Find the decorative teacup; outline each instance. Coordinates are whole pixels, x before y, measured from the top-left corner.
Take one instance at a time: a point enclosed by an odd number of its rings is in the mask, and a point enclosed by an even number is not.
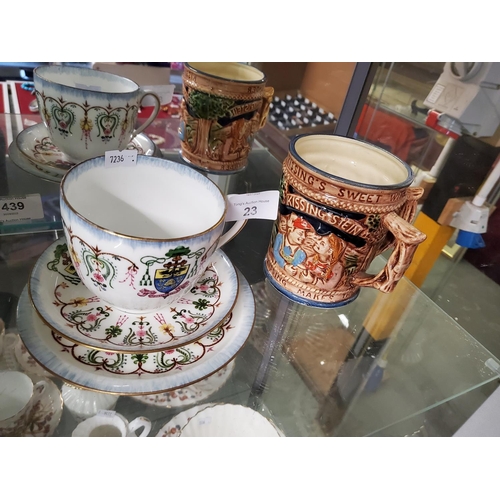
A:
[[[33,412],[36,411],[36,405],[45,391],[48,383],[43,379],[34,384],[31,378],[24,373],[17,371],[0,371],[0,436],[16,436],[20,429],[26,428]]]
[[[131,140],[149,126],[156,117],[160,109],[160,100],[156,94],[144,91],[135,82],[123,77],[87,68],[49,65],[37,67],[34,71],[34,86],[40,114],[54,144],[71,159],[76,162],[102,155],[108,150],[124,150]],[[136,118],[142,101],[146,95],[153,97],[155,103],[153,112],[143,125],[135,129]]]
[[[106,158],[100,157],[80,163],[67,172],[61,183],[61,214],[64,231],[73,264],[84,285],[105,301],[119,309],[134,313],[155,311],[180,298],[198,279],[210,263],[209,258],[220,247],[235,236],[246,221],[238,221],[223,235],[227,203],[219,188],[208,178],[188,166],[162,159],[142,156],[137,156],[137,164],[132,166],[116,165],[104,166]]]
[[[118,400],[119,396],[111,394],[97,392],[73,387],[63,382],[61,392],[64,403],[64,405],[78,422],[82,421],[96,415],[100,411],[113,410]]]
[[[290,143],[289,153],[283,164],[283,174],[280,189],[280,209],[264,265],[267,277],[276,288],[293,300],[316,307],[333,307],[343,305],[355,299],[361,286],[375,288],[385,292],[391,292],[410,265],[415,249],[427,237],[410,224],[416,212],[417,202],[424,191],[420,188],[411,188],[413,173],[407,164],[385,150],[359,140],[331,135],[310,134],[295,137]],[[383,270],[375,276],[364,273],[374,258],[394,245],[394,249]]]
[[[72,433],[72,437],[147,437],[151,429],[151,424],[150,420],[144,417],[138,417],[129,423],[126,418],[120,414],[113,411],[100,411],[94,416],[85,420],[78,425]],[[141,434],[137,435],[136,431],[142,428]]]
[[[242,170],[246,165],[254,134],[265,125],[274,89],[265,86],[266,80],[264,73],[254,67],[240,63],[223,63],[198,62],[185,64],[183,75],[183,100],[181,104],[181,119],[180,134],[183,159],[190,164],[214,172],[231,172]]]

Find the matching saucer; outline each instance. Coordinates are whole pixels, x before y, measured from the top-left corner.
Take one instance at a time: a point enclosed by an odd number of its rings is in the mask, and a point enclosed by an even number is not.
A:
[[[0,355],[0,371],[5,370],[20,371],[24,371],[22,366],[18,362],[15,355],[14,351],[17,343],[20,339],[19,335],[15,333],[6,333],[4,340],[4,347],[2,355]]]
[[[19,167],[27,172],[58,183],[62,178],[68,169],[76,163],[71,160],[60,150],[52,143],[48,131],[42,122],[24,129],[17,137],[9,147],[9,155],[14,163]],[[130,143],[126,149],[136,149],[139,154],[149,156],[161,156],[161,154],[153,141],[145,134],[139,134]]]
[[[30,355],[23,343],[19,335],[15,334],[17,339],[13,350],[16,361],[24,372],[31,376],[52,377],[52,375],[41,367]]]
[[[180,437],[181,431],[190,420],[195,416],[202,410],[210,406],[210,404],[204,404],[202,405],[196,406],[181,412],[173,417],[170,421],[161,428],[156,435],[156,437]]]
[[[193,407],[177,415],[161,428],[155,437],[284,437],[283,433],[272,421],[253,409],[242,405],[219,403],[213,403]]]
[[[35,176],[48,181],[59,183],[63,176],[56,170],[39,165],[30,160],[21,153],[17,147],[17,146],[14,140],[8,148],[8,153],[10,158],[14,164],[24,171]]]
[[[230,377],[234,368],[235,362],[234,360],[206,379],[186,387],[164,393],[140,396],[136,396],[135,399],[149,405],[168,408],[172,408],[186,406],[199,403],[207,398],[220,389]]]
[[[71,384],[89,389],[123,395],[149,394],[170,391],[201,381],[219,370],[231,361],[244,345],[252,329],[255,315],[255,307],[252,290],[243,275],[237,271],[239,284],[238,296],[233,309],[221,325],[207,333],[199,340],[183,346],[154,353],[128,354],[91,349],[67,340],[44,324],[32,305],[26,287],[21,295],[18,306],[17,315],[18,328],[23,342],[32,357],[46,369]]]
[[[35,264],[29,280],[29,295],[41,319],[57,334],[73,343],[93,349],[123,354],[138,353],[150,353],[178,348],[201,338],[221,324],[234,307],[238,292],[238,278],[234,266],[221,250],[215,252],[206,271],[191,289],[177,301],[156,312],[139,314],[123,312],[114,308],[96,296],[81,281],[72,265],[65,238],[61,238],[46,249]]]

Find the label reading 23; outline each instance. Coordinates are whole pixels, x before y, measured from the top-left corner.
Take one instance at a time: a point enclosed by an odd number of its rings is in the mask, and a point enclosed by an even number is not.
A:
[[[137,150],[125,150],[121,151],[116,150],[112,151],[105,151],[105,166],[119,165],[124,166],[135,166],[137,163]]]
[[[262,192],[239,194],[231,194],[227,196],[228,204],[228,209],[226,217],[226,222],[232,221],[252,219],[262,219],[275,220],[277,216],[278,205],[279,201],[279,191],[274,190]]]
[[[257,215],[257,206],[252,206],[250,207],[245,207],[243,212],[243,216],[246,217]]]

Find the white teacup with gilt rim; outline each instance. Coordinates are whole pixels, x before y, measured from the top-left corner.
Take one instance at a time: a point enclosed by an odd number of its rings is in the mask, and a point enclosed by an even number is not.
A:
[[[76,421],[80,422],[94,416],[100,411],[113,411],[119,397],[118,395],[95,391],[86,390],[82,388],[74,387],[66,383],[62,383],[61,392],[65,407],[70,411]]]
[[[25,372],[6,370],[0,372],[0,436],[7,436],[14,435],[16,428],[22,427],[29,416],[34,404],[46,390],[47,386],[47,382],[43,379],[34,384],[32,380]]]
[[[96,415],[79,423],[72,433],[72,437],[147,437],[151,429],[151,423],[149,419],[141,416],[136,418],[130,422],[122,415],[113,411],[99,411]],[[139,434],[136,433],[140,430]]]
[[[40,114],[55,146],[76,162],[102,155],[107,151],[125,149],[131,140],[147,128],[155,119],[160,109],[160,100],[156,94],[146,91],[133,81],[120,76],[88,68],[54,65],[44,65],[34,69],[34,86]],[[151,96],[154,100],[154,110],[150,117],[139,127],[135,129],[136,120],[141,103],[146,96]]]
[[[136,165],[113,164],[105,166],[105,157],[100,157],[77,164],[67,172],[61,183],[61,218],[72,262],[83,284],[100,298],[120,310],[135,313],[156,311],[177,300],[195,284],[210,262],[209,258],[220,247],[238,234],[246,221],[238,221],[223,235],[228,202],[214,182],[188,166],[155,157],[138,156]]]

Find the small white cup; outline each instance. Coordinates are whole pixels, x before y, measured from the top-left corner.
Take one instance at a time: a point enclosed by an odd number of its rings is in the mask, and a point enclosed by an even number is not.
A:
[[[118,400],[119,396],[76,388],[64,383],[61,389],[64,405],[78,422],[82,422],[84,420],[94,416],[100,411],[113,410]]]
[[[17,371],[0,371],[0,436],[7,436],[14,435],[15,431],[29,416],[30,412],[35,404],[46,390],[47,384],[45,380],[41,380],[35,384],[29,376],[24,373]]]
[[[129,423],[122,415],[113,411],[100,411],[94,416],[85,420],[78,425],[72,433],[72,437],[146,437],[151,430],[151,421],[144,417],[138,417]],[[143,428],[139,435],[135,434],[139,428]]]

